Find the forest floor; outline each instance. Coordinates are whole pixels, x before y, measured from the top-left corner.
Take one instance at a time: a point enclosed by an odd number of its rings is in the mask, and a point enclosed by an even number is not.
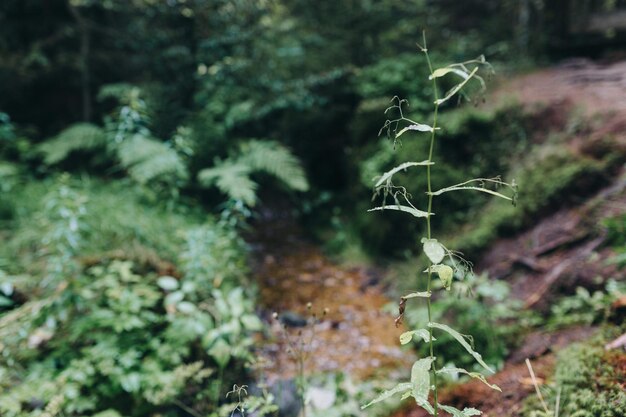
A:
[[[262,225],[254,240],[259,254],[255,269],[265,310],[293,314],[294,320],[283,330],[276,326],[272,343],[266,344],[264,354],[269,360],[264,374],[268,379],[292,377],[298,372],[298,361],[294,359],[294,345],[306,355],[305,370],[345,372],[362,379],[375,374],[409,367],[414,354],[399,347],[398,337],[404,329],[393,326],[394,314],[382,312],[382,307],[390,302],[379,284],[381,271],[365,268],[343,268],[333,263],[312,244],[305,241],[288,220],[275,219]],[[624,274],[604,261],[612,254],[605,246],[606,234],[601,226],[603,219],[626,212],[626,177],[623,167],[606,186],[589,194],[589,198],[559,207],[547,212],[532,225],[514,236],[500,239],[490,246],[476,266],[477,272],[487,271],[492,279],[503,279],[510,282],[513,296],[523,301],[526,308],[545,313],[556,295],[573,293],[576,287],[598,288],[597,277],[617,277]],[[626,61],[603,65],[584,60],[570,60],[560,65],[506,81],[495,90],[492,102],[514,98],[524,106],[544,109],[533,127],[533,142],[540,143],[546,139],[548,131],[565,131],[574,111],[586,126],[574,132],[564,144],[582,154],[592,154],[607,146],[626,159]],[[488,379],[503,389],[504,394],[493,391],[478,381],[448,387],[441,396],[447,403],[458,407],[475,406],[491,417],[517,416],[523,400],[534,391],[524,360],[530,357],[540,382],[552,374],[555,362],[555,352],[575,341],[588,339],[595,330],[589,327],[575,327],[553,333],[531,332],[517,350],[510,354],[502,371]],[[411,407],[398,411],[394,416],[426,416],[422,409]],[[316,324],[299,327],[312,313],[316,314]],[[329,308],[328,314],[322,315],[323,308]]]

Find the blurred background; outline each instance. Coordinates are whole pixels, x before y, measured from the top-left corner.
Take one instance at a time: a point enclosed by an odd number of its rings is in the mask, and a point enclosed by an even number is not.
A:
[[[398,338],[405,330],[423,327],[428,317],[419,302],[408,303],[403,325],[393,326],[401,295],[425,288],[426,257],[421,253],[426,224],[401,213],[371,213],[374,179],[402,162],[427,160],[429,141],[418,135],[390,141],[382,129],[394,96],[407,100],[404,116],[430,125],[434,96],[429,67],[420,48],[426,42],[435,69],[484,56],[490,65],[480,66],[486,89],[477,82],[441,106],[432,178],[436,190],[474,178],[499,178],[519,185],[517,206],[473,192],[449,193],[434,202],[433,230],[438,239],[473,263],[473,273],[455,275],[452,291],[439,293],[433,303],[434,318],[472,336],[472,345],[498,373],[488,380],[501,386],[505,395],[455,374],[444,381],[443,399],[456,406],[477,406],[489,416],[546,416],[605,417],[626,416],[625,308],[626,304],[626,0],[319,0],[3,0],[0,6],[0,416],[131,417],[156,416],[419,416],[424,411],[399,398],[361,410],[377,393],[408,377],[414,359],[428,354],[424,343],[399,344]],[[472,357],[451,338],[440,337],[438,364],[475,370]],[[417,169],[394,176],[412,195],[417,208],[425,209],[426,177]],[[552,410],[544,411],[534,391],[537,383]],[[524,359],[532,360],[539,382],[532,383]],[[454,87],[454,78],[439,78],[441,92]]]

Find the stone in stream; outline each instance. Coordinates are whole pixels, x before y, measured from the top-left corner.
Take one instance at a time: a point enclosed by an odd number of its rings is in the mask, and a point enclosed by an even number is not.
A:
[[[307,322],[306,318],[299,314],[291,311],[285,311],[279,315],[279,319],[281,323],[288,327],[302,327],[306,326],[308,322]]]
[[[278,417],[298,417],[302,407],[301,400],[299,396],[296,381],[293,379],[282,379],[275,382],[265,388],[265,392],[272,395],[274,399],[274,404],[276,404],[278,408]],[[254,383],[249,386],[248,393],[249,395],[258,396],[264,396],[264,391],[258,383]],[[259,417],[259,414],[255,412],[249,413],[246,412],[246,416],[251,417]],[[240,413],[233,416],[241,417]]]

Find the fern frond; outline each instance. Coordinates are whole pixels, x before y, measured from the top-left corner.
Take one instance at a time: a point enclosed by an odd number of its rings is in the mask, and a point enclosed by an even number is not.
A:
[[[237,161],[239,163],[249,167],[251,171],[261,171],[271,175],[283,182],[291,189],[299,191],[308,191],[309,185],[306,176],[299,159],[292,154],[290,150],[277,142],[273,141],[269,141],[251,140],[241,145],[240,150],[241,153]]]
[[[128,170],[129,175],[135,180],[142,184],[147,183],[156,178],[167,179],[169,183],[173,179],[183,179],[187,177],[187,173],[185,164],[176,151],[163,142],[138,134],[124,141],[117,147],[118,155],[122,167]]]
[[[198,174],[198,178],[201,184],[208,187],[214,185],[218,187],[221,191],[232,199],[239,200],[250,206],[254,205],[256,201],[256,192],[259,185],[250,179],[250,167],[237,161],[233,162],[229,160],[218,164],[214,167],[201,170]]]
[[[55,137],[38,146],[38,150],[44,154],[44,163],[48,165],[53,165],[67,158],[71,152],[82,150],[93,150],[105,147],[107,142],[105,132],[97,126],[87,123],[77,123],[62,131]]]

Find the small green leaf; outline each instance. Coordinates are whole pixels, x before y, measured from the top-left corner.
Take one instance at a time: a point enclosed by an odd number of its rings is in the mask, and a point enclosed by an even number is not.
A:
[[[472,72],[468,74],[467,78],[465,78],[462,82],[458,84],[449,91],[444,98],[436,100],[434,103],[437,105],[440,105],[447,101],[462,89],[469,80],[475,75],[478,70],[477,66]]]
[[[181,301],[176,305],[176,309],[180,312],[184,314],[190,314],[194,313],[197,309],[195,305],[193,303],[186,301]]]
[[[442,77],[448,74],[449,73],[453,73],[459,76],[464,79],[467,79],[468,75],[466,72],[457,68],[446,67],[444,68],[440,68],[436,70],[429,76],[429,80]]]
[[[411,207],[400,205],[388,205],[384,206],[378,207],[368,210],[368,212],[376,211],[389,210],[393,210],[405,212],[410,214],[417,218],[424,217],[428,217],[428,213]],[[434,215],[434,212],[429,214]]]
[[[435,265],[438,267],[436,271],[445,289],[449,291],[451,288],[452,281],[454,273],[453,269],[447,265]]]
[[[178,281],[176,278],[169,276],[162,276],[157,279],[157,285],[161,288],[166,291],[172,291],[178,288]]]
[[[486,385],[495,390],[502,392],[501,388],[495,384],[490,384],[483,375],[477,372],[470,372],[462,368],[446,367],[438,370],[437,371],[438,374],[443,373],[455,374],[459,373],[467,375],[473,378],[478,379]]]
[[[230,346],[222,339],[218,339],[211,348],[207,352],[215,361],[218,366],[223,369],[228,363],[230,359]]]
[[[454,417],[470,417],[480,415],[482,414],[482,412],[474,408],[466,408],[462,411],[455,408],[455,407],[443,405],[439,404],[439,407]]]
[[[456,339],[474,358],[477,362],[487,370],[493,373],[496,372],[486,364],[479,353],[475,352],[469,344],[462,335],[455,330],[446,325],[432,322],[428,324],[429,327],[436,328],[442,330],[446,332]]]
[[[431,292],[427,291],[423,291],[425,292],[414,292],[401,297],[403,299],[418,298],[416,297],[425,298],[430,298],[431,296]]]
[[[428,403],[428,395],[430,388],[430,377],[429,372],[431,365],[435,359],[434,357],[427,357],[429,358],[418,359],[413,365],[411,375],[412,394],[418,404],[423,407],[425,403]]]
[[[408,131],[430,132],[434,131],[432,127],[428,125],[422,124],[416,123],[418,124],[413,124],[406,127],[401,130],[396,134],[395,138],[397,139],[403,134]]]
[[[427,161],[422,162],[407,162],[399,165],[395,167],[389,171],[384,173],[376,183],[374,187],[379,187],[391,178],[395,173],[406,170],[408,168],[415,166],[421,166],[434,165],[434,163]]]
[[[263,324],[259,318],[255,315],[251,314],[246,314],[241,317],[241,321],[243,325],[247,330],[254,331],[259,331],[263,329]]]
[[[445,253],[444,247],[435,239],[422,239],[423,247],[424,252],[433,264],[440,264],[443,259],[444,259]]]
[[[423,329],[417,329],[419,330],[407,331],[400,335],[400,341],[403,346],[408,343],[412,340],[414,336],[421,338],[424,342],[428,343],[430,339],[430,334],[427,330]],[[433,340],[437,340],[434,337]]]
[[[383,401],[389,398],[398,393],[403,393],[407,391],[411,392],[412,387],[412,383],[400,383],[395,387],[389,390],[383,392],[377,397],[373,400],[367,404],[362,406],[361,409],[364,409],[372,405]]]
[[[164,302],[165,305],[174,305],[178,303],[184,299],[184,294],[180,291],[177,291],[170,293],[165,297]]]

